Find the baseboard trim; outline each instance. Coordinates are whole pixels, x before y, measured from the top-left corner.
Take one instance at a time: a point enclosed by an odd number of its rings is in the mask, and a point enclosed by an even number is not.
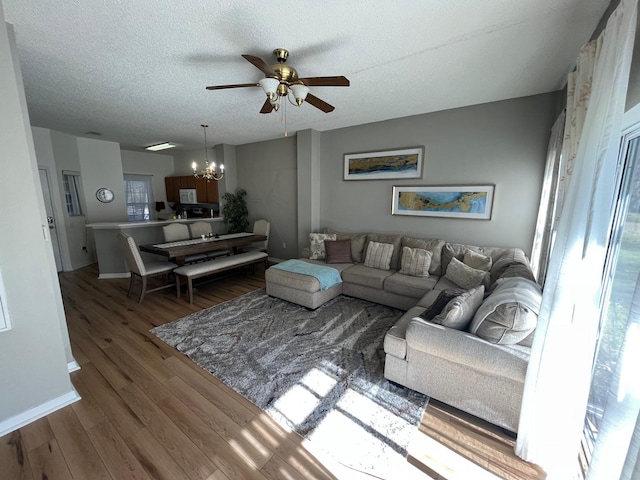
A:
[[[271,263],[280,263],[285,261],[285,260],[273,257],[269,257],[268,260]]]
[[[73,388],[72,391],[23,412],[0,422],[0,437],[12,432],[22,427],[73,403],[81,399],[80,395]]]
[[[128,273],[100,273],[98,277],[99,280],[106,279],[130,278],[130,273],[126,272]]]
[[[69,374],[70,373],[81,369],[81,367],[77,362],[75,359],[67,364]]]

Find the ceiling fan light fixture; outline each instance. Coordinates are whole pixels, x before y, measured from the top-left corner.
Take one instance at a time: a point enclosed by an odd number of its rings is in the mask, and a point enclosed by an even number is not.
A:
[[[278,79],[270,77],[260,79],[259,84],[262,88],[265,93],[271,102],[277,97],[277,90],[280,83]]]
[[[309,89],[306,85],[302,84],[293,84],[290,88],[296,101],[296,103],[299,107],[303,103],[306,98],[308,93],[309,93]]]

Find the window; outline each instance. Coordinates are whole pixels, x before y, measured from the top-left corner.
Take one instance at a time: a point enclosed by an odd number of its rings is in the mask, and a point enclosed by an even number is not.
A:
[[[604,434],[603,419],[607,410],[614,411],[616,403],[622,403],[631,378],[636,375],[637,366],[636,362],[625,362],[624,345],[628,344],[626,348],[631,348],[634,330],[637,334],[639,320],[637,308],[640,275],[640,130],[625,138],[624,162],[620,182],[620,192],[615,209],[613,230],[610,241],[606,269],[606,295],[601,319],[598,343],[592,375],[587,414],[585,421],[584,449],[588,463],[593,444]],[[624,423],[618,418],[618,425],[615,429],[608,428],[607,435],[611,437]],[[611,441],[611,438],[602,438],[600,442]]]
[[[142,175],[124,174],[127,215],[129,221],[137,221],[152,220],[151,216],[153,200],[150,175]]]
[[[63,171],[63,177],[65,200],[67,212],[70,217],[83,215],[80,201],[79,188],[79,178],[80,174],[76,172]]]

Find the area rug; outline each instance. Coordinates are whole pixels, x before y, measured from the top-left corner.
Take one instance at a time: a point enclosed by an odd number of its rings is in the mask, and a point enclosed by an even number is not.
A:
[[[152,333],[190,358],[196,363],[265,411],[279,423],[310,440],[313,453],[329,455],[344,466],[386,479],[399,460],[405,461],[408,446],[427,405],[428,397],[385,380],[383,375],[384,361],[383,341],[385,333],[402,315],[402,311],[351,297],[339,296],[314,311],[282,300],[270,297],[261,289],[153,329]]]

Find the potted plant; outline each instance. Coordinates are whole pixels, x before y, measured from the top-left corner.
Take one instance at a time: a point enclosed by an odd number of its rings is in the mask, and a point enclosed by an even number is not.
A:
[[[237,233],[244,232],[249,225],[247,204],[245,198],[247,194],[246,189],[238,188],[235,193],[227,192],[221,197],[224,202],[222,206],[222,213],[225,223],[228,227],[228,233]]]

